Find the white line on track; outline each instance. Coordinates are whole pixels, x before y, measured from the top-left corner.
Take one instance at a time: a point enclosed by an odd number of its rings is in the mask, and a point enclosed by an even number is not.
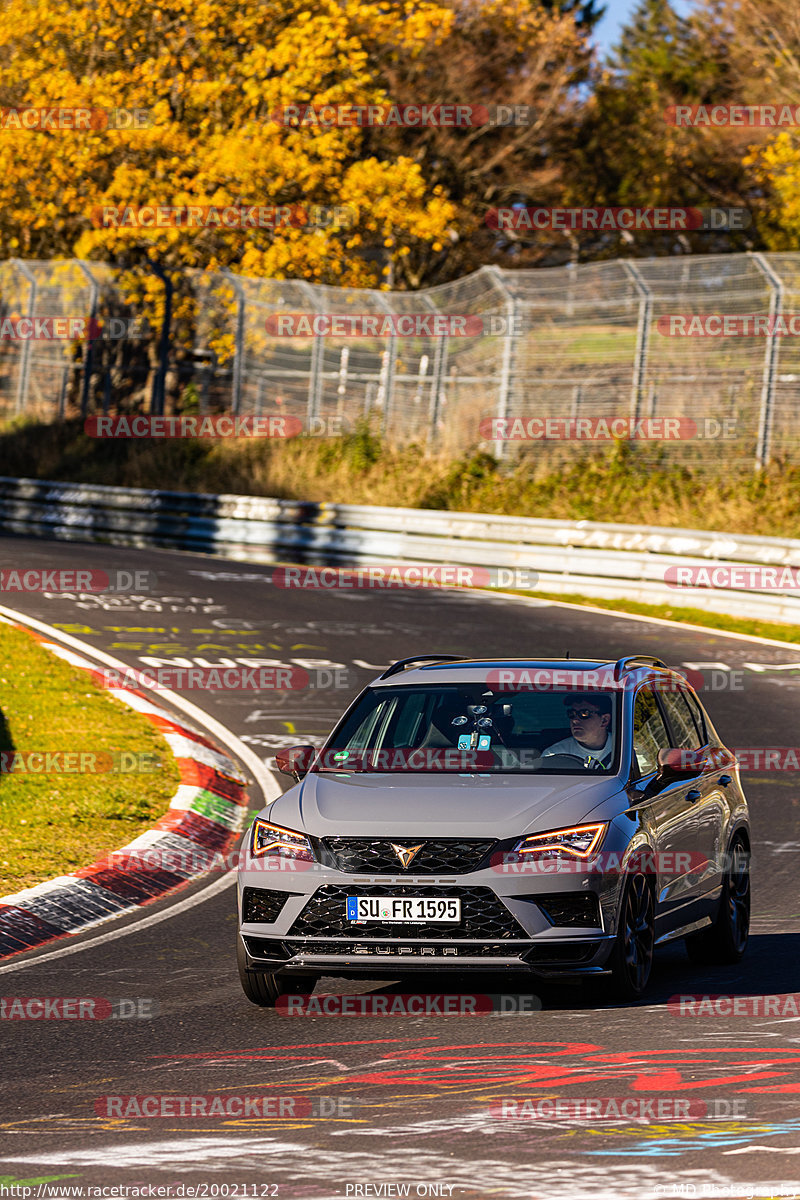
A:
[[[119,938],[159,923],[213,897],[233,883],[235,876],[231,873],[217,880],[193,895],[149,916],[85,941],[64,946],[29,959],[0,966],[0,975],[46,963]],[[253,751],[225,726],[188,700],[168,689],[157,689],[153,699],[162,699],[181,711],[229,747],[250,770],[263,794],[265,803],[269,803],[280,795],[280,789],[274,776]],[[0,606],[0,617],[26,625],[56,642],[69,646],[87,657],[124,672],[128,669],[125,663],[92,646],[45,623],[15,610]]]
[[[222,891],[233,883],[236,874],[232,872],[225,875],[197,893],[163,910],[140,919],[120,928],[111,930],[101,935],[76,944],[70,944],[25,961],[15,962],[0,966],[0,975],[29,967],[33,967],[97,946],[157,924],[201,903]]]

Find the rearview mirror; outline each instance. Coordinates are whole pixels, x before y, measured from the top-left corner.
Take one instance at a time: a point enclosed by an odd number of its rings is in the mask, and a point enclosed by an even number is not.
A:
[[[306,744],[300,744],[279,750],[275,755],[275,762],[279,771],[292,777],[298,781],[305,776],[308,772],[317,752],[314,746]]]

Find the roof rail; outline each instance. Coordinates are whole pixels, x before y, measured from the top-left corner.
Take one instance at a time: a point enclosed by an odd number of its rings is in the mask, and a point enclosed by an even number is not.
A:
[[[642,655],[629,655],[621,658],[617,661],[614,667],[614,681],[618,680],[624,672],[637,666],[649,666],[667,670],[669,669],[663,661],[654,657]]]
[[[414,663],[425,662],[466,661],[465,656],[446,654],[434,654],[426,655],[414,656],[397,661],[384,671],[379,677],[381,680],[386,679],[402,671],[407,667]]]

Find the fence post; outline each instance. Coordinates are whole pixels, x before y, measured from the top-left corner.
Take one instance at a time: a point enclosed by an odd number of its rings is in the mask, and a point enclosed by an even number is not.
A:
[[[322,335],[316,334],[313,341],[309,369],[309,381],[307,407],[307,435],[313,431],[315,419],[320,415],[322,392],[323,375],[322,368],[324,360],[324,340]],[[314,286],[304,281],[297,281],[302,290],[310,299],[311,306],[315,314],[320,310],[317,301],[317,291]]]
[[[243,285],[230,268],[222,268],[222,273],[230,284],[236,295],[237,306],[235,326],[235,347],[232,374],[232,411],[234,415],[239,415],[241,407],[241,395],[244,361],[245,297]]]
[[[379,406],[382,398],[383,409],[382,424],[382,434],[385,436],[388,426],[390,408],[393,400],[395,369],[397,353],[397,337],[394,331],[390,335],[388,349],[383,353],[378,391],[376,402]],[[395,311],[389,303],[383,293],[378,292],[375,296],[376,301],[390,317],[395,315]]]
[[[341,352],[340,357],[339,376],[339,380],[337,388],[337,416],[340,426],[346,399],[349,356],[350,352],[349,347],[343,346]]]
[[[438,437],[438,428],[442,397],[443,383],[447,366],[450,338],[449,334],[434,339],[433,357],[431,379],[429,430],[429,437],[432,445]],[[428,296],[420,292],[420,297],[423,301],[437,316],[440,311]]]
[[[32,339],[25,339],[22,346],[15,407],[15,414],[21,413],[26,407],[29,376]],[[22,259],[10,259],[12,265],[22,273],[30,286],[27,317],[33,318],[37,292],[37,285],[36,278]]]
[[[489,266],[484,269],[490,273],[496,285],[504,295],[508,328],[503,345],[500,380],[496,416],[498,420],[505,420],[508,414],[515,359],[517,335],[517,316],[518,308],[516,298],[509,292],[504,280],[504,273],[497,266]],[[506,456],[506,441],[502,439],[495,439],[495,457],[499,460]]]
[[[90,290],[90,318],[89,327],[90,335],[87,339],[83,365],[83,374],[81,394],[81,416],[84,422],[88,414],[89,393],[94,352],[94,334],[96,327],[99,291],[97,281],[87,263],[78,259],[77,265],[89,282]]]
[[[576,421],[579,415],[582,396],[582,385],[579,384],[574,387],[573,391],[572,400],[571,419],[573,423]]]
[[[784,288],[782,280],[761,253],[751,253],[750,256],[767,281],[770,291],[769,309],[770,331],[766,344],[762,375],[762,384],[756,452],[754,466],[755,471],[760,471],[768,464],[771,450],[774,394],[779,347],[779,338],[774,334],[775,317],[782,313]]]
[[[640,298],[631,393],[631,416],[634,422],[641,416],[642,397],[649,346],[649,337],[652,314],[652,292],[644,280],[638,268],[629,260],[621,260],[621,265],[633,283]]]

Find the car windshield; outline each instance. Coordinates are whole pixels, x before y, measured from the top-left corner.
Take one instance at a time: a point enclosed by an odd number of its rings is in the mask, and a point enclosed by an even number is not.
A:
[[[591,770],[614,774],[618,765],[617,737],[619,693],[596,691],[585,695],[574,690],[495,690],[483,683],[369,688],[343,720],[321,752],[313,770],[327,772],[406,772],[579,774]]]

